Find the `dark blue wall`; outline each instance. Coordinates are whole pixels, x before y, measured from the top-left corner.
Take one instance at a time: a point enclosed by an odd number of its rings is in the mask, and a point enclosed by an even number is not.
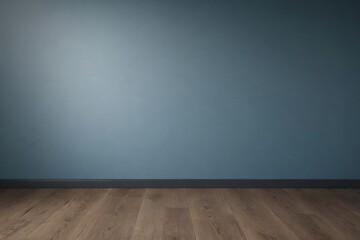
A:
[[[2,0],[0,7],[0,178],[242,178],[360,178],[360,1],[278,0],[198,1],[169,0],[115,1],[72,1]]]

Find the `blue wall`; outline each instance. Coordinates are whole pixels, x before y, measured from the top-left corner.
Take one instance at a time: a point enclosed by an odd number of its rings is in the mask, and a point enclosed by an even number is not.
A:
[[[174,0],[108,1],[72,1],[2,0],[0,7],[0,178],[198,178],[360,178],[360,1],[285,0],[189,1]]]

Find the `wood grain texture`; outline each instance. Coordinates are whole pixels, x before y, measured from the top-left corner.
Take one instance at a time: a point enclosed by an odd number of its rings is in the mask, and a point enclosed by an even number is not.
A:
[[[218,189],[190,189],[188,191],[189,207],[195,228],[196,238],[202,240],[219,239],[230,240],[235,239],[237,240],[246,239],[242,229],[240,227],[228,205],[226,203],[221,193]]]
[[[169,234],[164,227],[168,222],[169,218],[169,214],[172,208],[187,209],[186,194],[184,190],[180,189],[148,189],[145,194],[141,208],[134,230],[133,234],[131,239],[138,240],[146,240],[167,239],[163,236],[164,232],[168,239]],[[175,224],[174,228],[177,228],[177,232],[189,231],[187,230],[188,225],[182,225],[182,221],[177,222],[173,221],[173,222],[169,224]],[[182,239],[175,236],[173,236],[177,239]]]
[[[88,222],[89,216],[95,210],[96,210],[99,204],[106,195],[108,190],[81,190],[82,192],[71,201],[63,207],[54,213],[54,214],[38,227],[24,237],[24,240],[38,240],[40,235],[42,240],[43,239],[59,240],[60,239],[75,239],[80,233]]]
[[[76,239],[79,240],[114,240],[121,239],[126,240],[130,239],[133,231],[134,225],[138,216],[145,191],[144,189],[112,189],[109,194],[89,220],[88,224]]]
[[[20,240],[23,239],[23,235],[32,231],[36,228],[43,222],[47,219],[51,217],[54,213],[64,206],[80,192],[76,190],[69,189],[65,190],[57,190],[52,192],[52,194],[46,197],[37,197],[38,200],[37,203],[27,210],[22,212],[20,216],[11,218],[7,222],[7,228],[0,232],[3,238],[8,238]]]
[[[311,190],[307,189],[292,189],[287,191],[298,201],[302,201],[306,205],[308,209],[316,215],[320,217],[324,223],[337,230],[341,232],[345,237],[342,239],[354,240],[358,240],[360,235],[360,216],[351,211],[343,206],[343,202],[334,194],[324,189]]]
[[[163,226],[163,230],[162,239],[167,240],[172,240],[176,239],[180,240],[196,240],[193,226],[189,210],[188,208],[166,208],[165,211],[164,221]]]
[[[358,240],[360,235],[360,193],[358,189],[201,189],[5,189],[0,189],[0,240],[113,240],[117,239],[126,240],[232,240],[270,240]]]
[[[250,190],[244,190],[231,189],[227,190],[224,190],[224,193],[227,204],[229,205],[239,224],[244,231],[247,238],[250,239],[258,239],[265,240],[269,239],[290,240],[297,240],[294,234],[269,208]]]
[[[317,214],[310,209],[306,207],[302,201],[299,201],[291,196],[285,191],[280,189],[267,189],[265,190],[259,190],[253,191],[264,204],[268,206],[268,207],[295,235],[299,240],[316,239],[325,239],[329,240],[336,239],[346,239],[343,233],[325,223]]]

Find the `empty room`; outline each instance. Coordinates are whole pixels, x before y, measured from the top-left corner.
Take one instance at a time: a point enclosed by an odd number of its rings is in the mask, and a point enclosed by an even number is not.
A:
[[[360,240],[360,0],[60,0],[0,0],[0,240]]]

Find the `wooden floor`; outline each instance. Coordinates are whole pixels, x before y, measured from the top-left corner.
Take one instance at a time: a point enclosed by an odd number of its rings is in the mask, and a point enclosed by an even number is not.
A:
[[[332,239],[347,240],[360,240],[360,190],[292,189],[36,189],[0,189],[0,239],[37,240],[99,240],[104,239],[123,240],[130,239],[134,240],[191,239],[208,240],[217,239],[230,240],[234,239],[261,240],[273,240],[277,239],[292,240]]]

